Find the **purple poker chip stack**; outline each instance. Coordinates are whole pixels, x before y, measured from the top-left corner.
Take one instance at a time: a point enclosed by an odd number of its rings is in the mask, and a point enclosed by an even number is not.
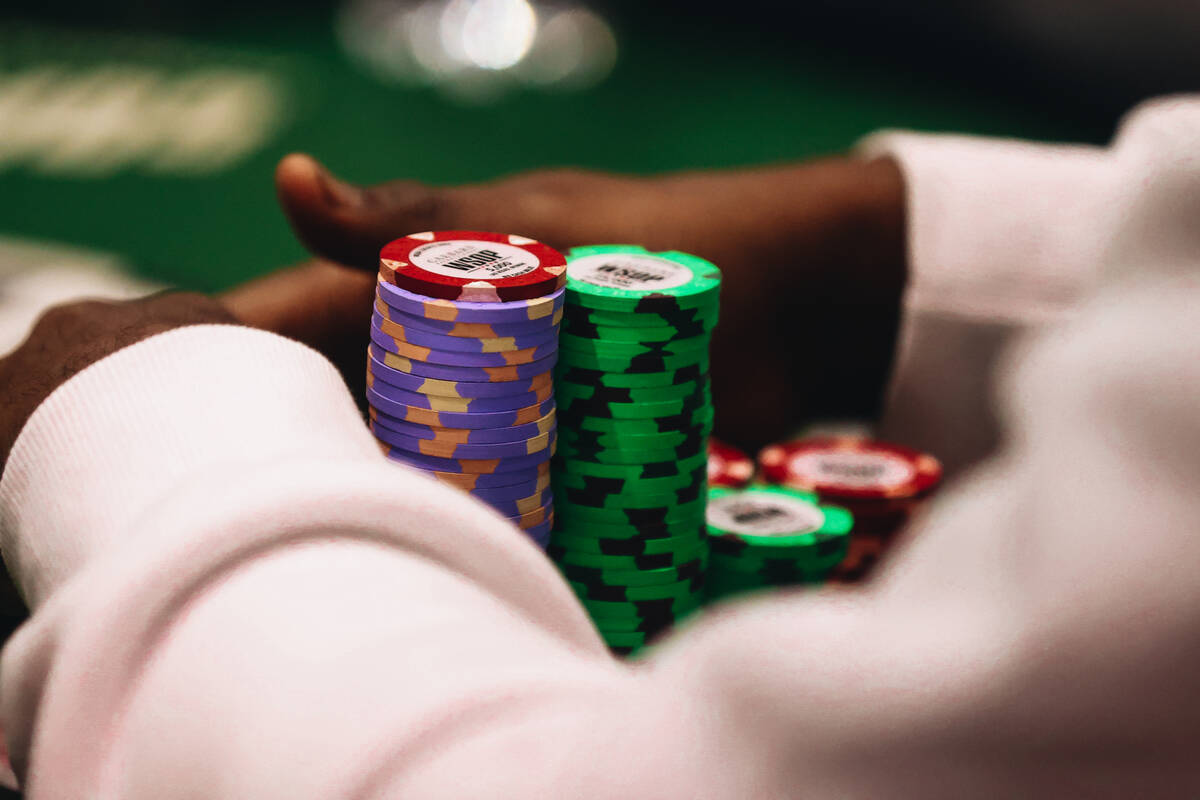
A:
[[[554,255],[547,246],[526,239],[465,232],[419,234],[404,238],[406,259],[395,259],[396,248],[389,244],[391,258],[381,265],[368,348],[367,393],[371,430],[389,459],[421,470],[493,507],[542,547],[547,547],[553,522],[553,500],[548,465],[558,443],[552,371],[558,356],[558,339],[564,296],[561,283],[545,296],[511,300],[502,300],[509,286],[518,286]],[[414,275],[431,279],[429,296],[415,290]],[[452,290],[472,299],[447,299],[447,284]],[[404,275],[403,288],[393,278]]]

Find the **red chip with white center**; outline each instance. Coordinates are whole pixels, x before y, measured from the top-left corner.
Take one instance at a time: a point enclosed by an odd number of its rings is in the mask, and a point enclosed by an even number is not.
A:
[[[906,447],[859,437],[817,437],[768,446],[758,456],[759,465],[766,480],[793,488],[811,491],[831,500],[897,500],[920,497],[932,491],[942,479],[942,465],[935,457]]]
[[[564,286],[566,279],[566,258],[554,249],[537,241],[516,235],[469,231],[437,231],[411,234],[383,246],[380,255],[380,276],[386,281],[402,288],[428,297],[467,302],[502,302],[538,298],[551,294]]]
[[[742,488],[748,485],[754,474],[754,463],[745,453],[710,436],[708,449],[707,470],[708,484],[712,486]]]

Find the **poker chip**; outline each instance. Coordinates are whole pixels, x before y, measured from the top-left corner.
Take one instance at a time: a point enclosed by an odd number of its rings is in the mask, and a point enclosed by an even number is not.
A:
[[[816,493],[821,500],[847,507],[855,517],[855,526],[846,560],[834,571],[833,580],[851,582],[863,579],[886,552],[896,535],[936,490],[942,478],[942,466],[936,457],[910,448],[857,435],[808,437],[769,446],[760,452],[758,462],[764,479],[776,484]]]
[[[371,422],[394,432],[412,437],[440,441],[458,442],[464,444],[485,444],[522,441],[556,429],[556,414],[552,411],[540,419],[530,423],[502,428],[489,428],[459,429],[416,424],[397,419],[381,412],[374,408],[369,408],[368,413]]]
[[[534,378],[550,371],[557,361],[557,354],[534,362],[509,366],[477,367],[449,365],[412,359],[389,351],[375,339],[376,331],[372,329],[371,355],[374,359],[391,368],[417,376],[455,382],[511,382]]]
[[[510,397],[516,395],[544,395],[543,399],[548,398],[554,387],[552,373],[548,371],[528,379],[492,382],[441,380],[414,375],[391,366],[375,356],[377,351],[368,348],[368,365],[373,376],[395,387],[410,392],[440,398],[472,399],[494,397]],[[392,358],[394,363],[395,357],[383,351],[383,358]]]
[[[543,434],[512,442],[473,444],[408,436],[380,425],[372,421],[368,426],[378,440],[396,448],[423,455],[454,459],[494,459],[521,456],[532,456],[549,450],[554,443],[556,434],[553,430]]]
[[[430,347],[411,344],[386,333],[381,328],[381,317],[373,314],[371,334],[372,341],[388,352],[413,360],[457,367],[499,367],[521,365],[543,361],[557,352],[557,343],[550,340],[545,344],[520,350],[496,352],[467,352],[460,350],[440,350]]]
[[[461,322],[450,320],[433,319],[408,313],[403,310],[388,305],[382,298],[377,296],[374,310],[390,322],[398,324],[410,329],[452,338],[481,339],[498,339],[510,337],[521,337],[540,334],[549,328],[560,323],[562,318],[562,309],[561,304],[553,314],[553,318],[522,319],[514,322]]]
[[[713,425],[713,404],[708,382],[708,347],[719,311],[720,271],[707,261],[680,253],[651,253],[638,246],[579,247],[569,253],[556,380],[559,440],[551,471],[556,514],[549,552],[612,650],[631,653],[701,605],[709,550],[703,510],[707,502],[708,434]]]
[[[565,382],[578,385],[590,385],[620,388],[648,388],[669,386],[707,379],[707,370],[701,370],[699,363],[671,371],[651,373],[615,373],[602,370],[582,367],[568,363],[559,368],[556,381]]]
[[[447,411],[461,413],[495,411],[511,411],[546,402],[554,396],[552,384],[548,384],[535,391],[517,394],[489,397],[465,398],[447,397],[408,391],[391,383],[391,374],[385,374],[374,359],[369,358],[366,385],[382,396],[392,401],[416,408],[432,411]]]
[[[388,318],[376,310],[372,317],[372,323],[384,333],[398,342],[435,351],[474,353],[504,353],[538,348],[556,341],[556,332],[552,329],[544,329],[530,334],[495,337],[475,337],[449,336],[424,330],[418,326],[401,323]]]
[[[637,313],[653,312],[662,314],[678,309],[716,308],[721,278],[720,271],[709,262],[695,256],[676,252],[652,253],[640,247],[624,245],[607,245],[575,248],[568,254],[567,287],[568,300],[574,305],[592,309]]]
[[[716,487],[709,490],[706,524],[710,550],[708,595],[712,599],[749,591],[823,581],[846,555],[854,522],[852,515],[843,508],[819,503],[815,494],[777,486],[762,486],[742,489]]]
[[[431,321],[478,324],[505,324],[544,320],[547,325],[557,325],[564,305],[565,287],[548,296],[503,303],[475,302],[458,302],[432,298],[394,286],[380,278],[377,282],[377,299],[396,310]]]
[[[512,486],[490,487],[482,487],[467,490],[471,495],[486,502],[499,501],[503,502],[516,501],[532,496],[546,489],[550,486],[549,474]]]
[[[472,231],[437,231],[411,234],[386,244],[380,252],[380,278],[386,282],[426,297],[465,302],[503,302],[542,298],[563,287],[566,279],[566,261],[560,253],[534,240],[514,235]]]
[[[375,388],[368,387],[366,391],[369,404],[378,411],[397,419],[418,424],[451,428],[466,428],[509,427],[536,422],[556,408],[552,397],[540,403],[517,409],[489,412],[455,412],[435,411],[408,405],[401,401],[392,400]]]
[[[521,469],[514,469],[488,473],[468,473],[427,470],[427,473],[442,483],[470,492],[477,489],[507,487],[524,484],[542,479],[548,479],[550,474],[550,461],[544,461],[533,467]]]
[[[741,488],[747,486],[754,477],[754,462],[742,451],[711,437],[708,444],[707,466],[707,478],[710,486]]]
[[[452,231],[414,234],[392,242],[381,250],[379,276],[369,336],[367,380],[368,426],[388,459],[418,469],[490,506],[543,547],[548,545],[554,517],[554,496],[549,464],[557,446],[558,426],[552,372],[559,356],[558,340],[565,295],[565,258],[550,248],[520,236]]]

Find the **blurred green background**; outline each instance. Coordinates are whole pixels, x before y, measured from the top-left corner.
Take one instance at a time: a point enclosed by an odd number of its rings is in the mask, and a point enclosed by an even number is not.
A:
[[[276,7],[260,14],[213,13],[139,26],[61,15],[7,21],[0,30],[0,235],[81,245],[121,255],[145,277],[211,291],[304,257],[275,204],[272,167],[288,151],[309,151],[346,178],[367,183],[401,177],[440,183],[476,181],[541,166],[570,165],[639,173],[784,161],[844,150],[866,133],[886,126],[1056,139],[1102,141],[1111,131],[1111,120],[1067,104],[1022,96],[961,69],[962,55],[907,60],[893,50],[851,44],[854,38],[801,35],[763,25],[724,25],[707,14],[649,13],[645,3],[602,8],[617,43],[617,58],[609,75],[592,87],[570,91],[515,83],[465,98],[463,91],[382,77],[352,55],[338,29],[339,10],[322,6]]]

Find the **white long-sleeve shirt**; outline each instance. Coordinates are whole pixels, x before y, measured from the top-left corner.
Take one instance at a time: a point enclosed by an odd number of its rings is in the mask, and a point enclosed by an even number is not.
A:
[[[31,800],[337,800],[508,798],[1188,797],[1200,793],[1200,100],[1167,100],[1135,113],[1111,149],[1063,148],[896,134],[873,139],[867,149],[895,154],[908,177],[912,274],[887,419],[890,432],[966,463],[999,440],[998,452],[948,487],[880,577],[861,591],[802,592],[721,607],[698,618],[636,667],[613,660],[551,563],[482,504],[382,459],[335,370],[315,352],[266,332],[211,325],[168,332],[116,353],[75,376],[42,404],[22,432],[0,483],[0,533],[6,559],[35,611],[0,663],[0,710],[11,755]],[[995,417],[1001,436],[972,434]]]

